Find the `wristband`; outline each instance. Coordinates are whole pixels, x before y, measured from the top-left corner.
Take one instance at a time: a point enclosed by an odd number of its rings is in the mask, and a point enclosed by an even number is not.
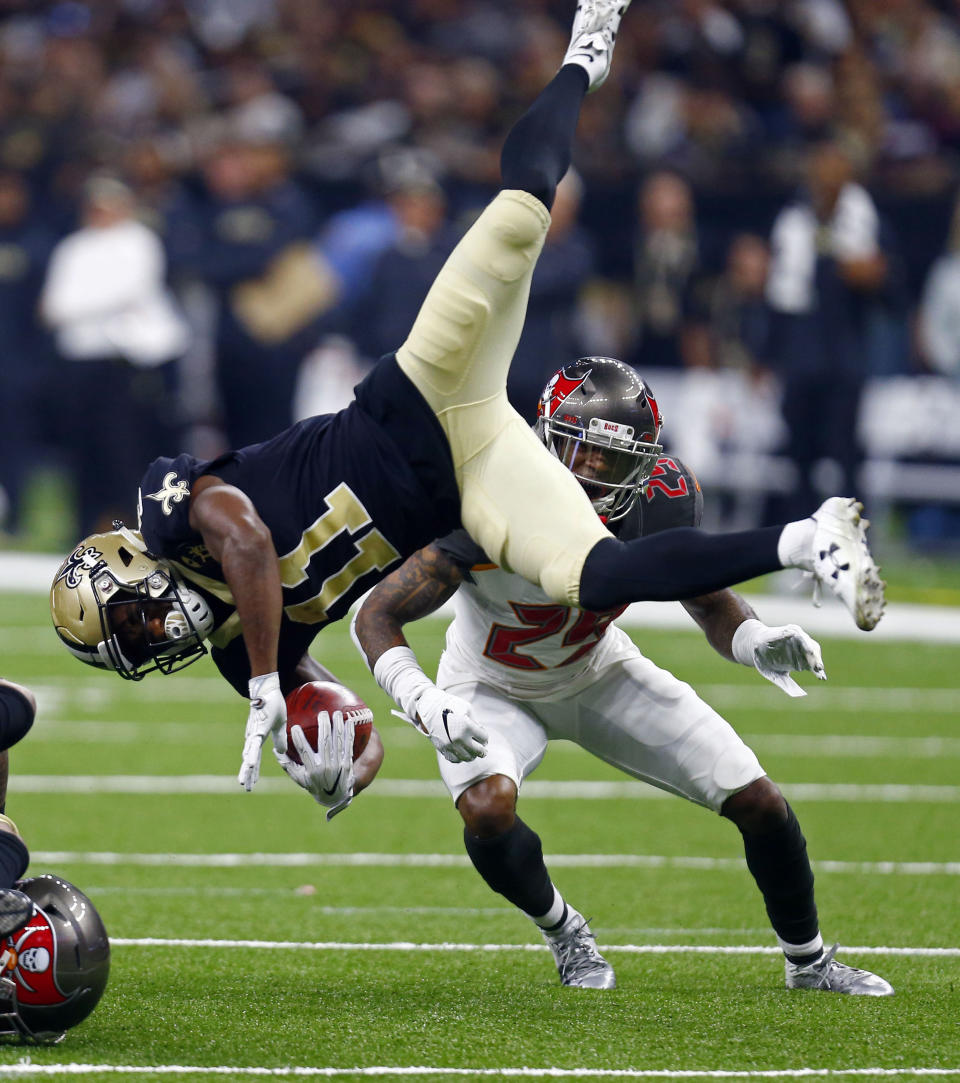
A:
[[[416,725],[417,704],[424,691],[433,687],[433,683],[421,668],[412,649],[405,646],[397,646],[388,649],[377,660],[373,668],[373,675],[379,685],[403,710],[409,721]]]
[[[735,661],[755,669],[756,664],[754,652],[757,645],[761,630],[766,627],[762,622],[755,618],[748,618],[739,625],[735,631],[732,639],[731,650]]]
[[[276,671],[251,678],[248,683],[249,700],[253,701],[258,699],[262,700],[269,695],[280,690],[279,674]]]

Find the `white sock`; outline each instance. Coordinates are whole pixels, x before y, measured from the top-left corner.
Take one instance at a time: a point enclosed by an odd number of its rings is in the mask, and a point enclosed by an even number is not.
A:
[[[564,916],[564,912],[567,908],[564,900],[554,885],[554,900],[549,910],[541,916],[532,917],[532,919],[541,929],[550,929],[558,924]]]
[[[823,951],[823,941],[820,932],[810,941],[802,944],[791,944],[783,940],[778,936],[778,942],[785,955],[797,957],[816,956],[822,955]]]
[[[777,556],[784,568],[794,567],[809,571],[813,569],[813,539],[817,524],[813,518],[788,523],[783,527],[777,546]]]

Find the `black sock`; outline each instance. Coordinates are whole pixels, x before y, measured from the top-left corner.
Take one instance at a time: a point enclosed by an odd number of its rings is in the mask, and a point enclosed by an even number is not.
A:
[[[27,846],[20,837],[8,831],[0,831],[0,889],[11,887],[18,880],[22,877],[29,864],[29,852]]]
[[[501,175],[503,188],[529,191],[550,209],[557,186],[569,167],[572,155],[572,147],[582,101],[589,84],[586,72],[577,65],[565,65],[511,129],[506,138],[501,152]]]
[[[776,551],[782,527],[775,526],[734,533],[712,534],[695,528],[675,528],[658,534],[626,541],[610,538],[601,539],[588,553],[580,578],[580,606],[589,611],[604,611],[635,601],[664,601],[686,599],[728,587],[783,568]]]
[[[814,896],[814,878],[806,850],[806,842],[792,808],[787,804],[788,821],[772,832],[765,834],[754,834],[742,831],[747,865],[763,896],[768,916],[775,932],[785,942],[798,945],[805,944],[816,938],[819,932],[817,909]],[[803,961],[795,958],[790,961]]]
[[[5,685],[0,688],[0,749],[7,749],[24,737],[31,727],[35,718],[33,708],[28,700],[17,690]]]
[[[540,838],[518,817],[511,828],[502,834],[489,839],[479,839],[464,829],[464,841],[467,852],[476,869],[490,887],[531,917],[536,917],[547,913],[554,901],[554,888],[544,862]]]

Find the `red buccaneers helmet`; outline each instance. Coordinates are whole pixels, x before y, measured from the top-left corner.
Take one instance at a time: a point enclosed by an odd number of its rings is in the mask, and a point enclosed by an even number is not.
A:
[[[45,874],[16,883],[16,887],[34,900],[34,913],[25,924],[0,941],[0,1034],[41,1043],[61,1041],[66,1031],[86,1018],[100,1000],[109,976],[110,948],[106,930],[92,902],[74,885],[58,877]]]
[[[545,444],[575,474],[605,523],[623,518],[636,502],[663,449],[659,442],[662,420],[656,400],[648,386],[630,366],[610,357],[583,357],[557,371],[545,387],[538,408],[537,432]]]

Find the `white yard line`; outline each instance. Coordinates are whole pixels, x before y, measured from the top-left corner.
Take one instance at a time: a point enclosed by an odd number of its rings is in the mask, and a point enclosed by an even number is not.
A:
[[[212,868],[272,867],[277,868],[322,867],[366,867],[461,868],[472,867],[468,857],[462,854],[424,853],[403,854],[359,852],[334,853],[292,852],[266,853],[201,853],[53,851],[32,851],[34,864],[114,866],[166,866]],[[551,866],[571,868],[677,868],[704,871],[727,870],[742,871],[745,865],[742,858],[621,854],[552,854],[549,859]],[[813,860],[813,867],[819,872],[918,876],[941,875],[960,876],[960,862],[861,862]]]
[[[832,684],[812,682],[807,698],[793,702],[793,709],[808,712],[899,714],[908,711],[942,714],[960,713],[960,688],[870,685],[858,686]],[[141,693],[140,689],[104,676],[91,680],[81,679],[47,678],[31,685],[40,705],[38,728],[47,720],[82,725],[96,724],[100,719],[82,720],[73,717],[79,708],[97,712],[107,706],[131,704],[125,709],[132,714]],[[718,709],[769,710],[782,707],[782,694],[758,676],[752,683],[695,683],[695,689],[701,697]],[[208,677],[181,675],[164,685],[164,702],[182,704],[215,703],[234,708],[238,701],[235,694],[215,673]],[[151,723],[157,726],[189,724],[180,721]],[[0,641],[0,655],[9,653]],[[202,730],[203,723],[195,721],[194,726]],[[411,742],[418,736],[409,730]],[[398,733],[408,733],[398,726]]]
[[[811,734],[745,733],[741,736],[754,750],[799,756],[842,758],[927,759],[960,758],[960,738],[931,736],[899,737],[835,734]],[[149,740],[150,744],[209,744],[213,734],[234,735],[237,728],[235,721],[206,722],[138,722],[130,720],[105,721],[93,719],[39,717],[31,731],[30,742],[47,741],[104,745],[128,744]],[[421,746],[423,738],[409,727],[390,729],[385,739],[392,748],[402,744],[407,747]],[[567,752],[576,753],[576,746],[569,743],[557,743],[551,750],[551,756]],[[957,713],[960,714],[960,694],[957,695]]]
[[[34,1064],[26,1058],[14,1064],[0,1066],[0,1077],[24,1078],[34,1076],[115,1074],[120,1075],[201,1075],[240,1077],[307,1078],[335,1078],[343,1076],[366,1076],[384,1079],[423,1076],[470,1078],[490,1077],[512,1079],[550,1078],[601,1079],[771,1079],[877,1077],[896,1079],[960,1076],[960,1068],[925,1067],[871,1068],[798,1068],[757,1070],[715,1069],[639,1069],[527,1067],[474,1068],[414,1066],[322,1067],[297,1066],[277,1067],[218,1065],[214,1066],[152,1065],[119,1065],[82,1063]]]
[[[79,795],[117,794],[132,795],[237,795],[239,791],[235,778],[227,775],[49,775],[17,774],[10,788],[18,793],[69,793]],[[779,785],[787,797],[808,802],[873,803],[960,803],[960,785],[942,785],[823,783],[789,783],[780,781]],[[673,799],[673,795],[636,781],[545,781],[530,780],[523,785],[522,793],[526,799],[639,800]],[[449,798],[440,780],[399,779],[379,779],[364,801],[380,798]],[[267,778],[258,781],[258,793],[301,797],[299,791],[284,778]]]
[[[392,952],[453,953],[509,953],[546,952],[550,950],[545,943],[486,943],[393,941],[389,942],[292,941],[275,941],[252,939],[192,938],[166,938],[152,937],[124,938],[110,937],[111,947],[165,947],[229,949]],[[631,954],[782,955],[780,946],[754,945],[629,944],[621,945],[604,943],[604,952]],[[843,946],[838,950],[847,955],[858,955],[960,958],[960,947]]]

